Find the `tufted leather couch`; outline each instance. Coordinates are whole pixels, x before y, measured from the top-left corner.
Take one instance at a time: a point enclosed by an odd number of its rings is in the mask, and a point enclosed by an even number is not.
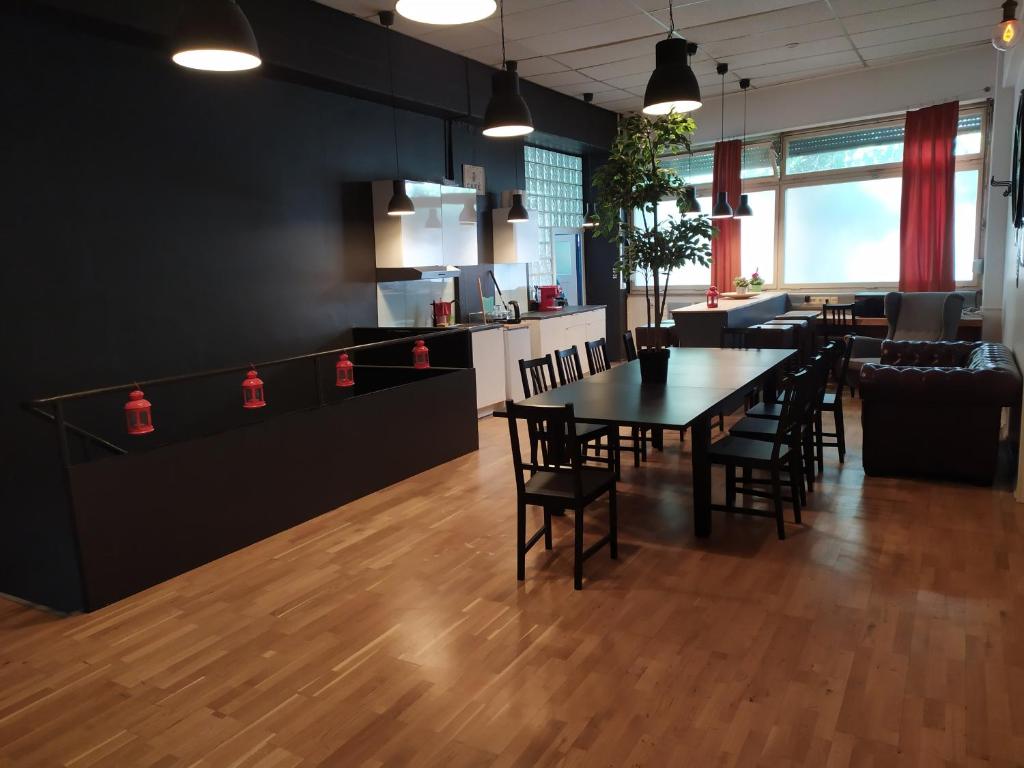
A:
[[[1011,351],[1002,344],[983,342],[936,341],[886,341],[882,343],[880,363],[864,365],[860,373],[864,468],[867,475],[917,475],[936,476],[992,485],[996,472],[1002,408],[1009,407],[1011,411],[1011,431],[1016,432],[1022,396],[1022,378]]]

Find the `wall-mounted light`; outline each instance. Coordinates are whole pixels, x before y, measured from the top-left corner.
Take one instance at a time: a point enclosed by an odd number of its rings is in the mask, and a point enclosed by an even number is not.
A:
[[[994,47],[1001,51],[1008,51],[1016,46],[1020,35],[1020,25],[1015,16],[1017,4],[1016,0],[1007,0],[1002,4],[1003,16],[1002,21],[995,27],[991,38]]]
[[[398,0],[395,9],[402,16],[416,22],[437,25],[455,25],[475,22],[491,16],[497,8],[496,0]]]
[[[219,72],[231,72],[248,70],[261,66],[261,60],[256,38],[245,14],[234,0],[191,0],[186,5],[174,34],[172,60],[178,65],[192,69]]]

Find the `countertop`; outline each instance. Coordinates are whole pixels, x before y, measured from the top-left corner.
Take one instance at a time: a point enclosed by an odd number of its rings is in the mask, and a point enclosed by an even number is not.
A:
[[[684,313],[706,313],[725,312],[747,306],[752,306],[772,298],[777,298],[786,293],[778,291],[766,291],[759,294],[752,294],[752,298],[744,299],[732,299],[721,297],[717,309],[709,309],[706,305],[706,300],[691,305],[670,310],[673,315]]]
[[[523,313],[520,317],[524,320],[538,320],[547,319],[586,312],[606,309],[606,305],[581,305],[583,306],[566,307],[558,310],[544,311],[532,311]]]

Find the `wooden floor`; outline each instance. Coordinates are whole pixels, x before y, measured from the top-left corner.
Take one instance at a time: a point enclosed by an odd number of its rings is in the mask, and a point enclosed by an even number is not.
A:
[[[855,410],[851,455],[841,469],[832,454],[803,522],[780,543],[771,520],[715,513],[713,538],[695,541],[687,482],[689,445],[670,438],[665,452],[640,469],[627,468],[620,490],[621,560],[612,563],[604,551],[588,562],[585,590],[572,591],[570,520],[556,520],[556,550],[530,552],[526,583],[515,582],[513,487],[505,422],[483,420],[480,452],[412,479],[94,614],[60,619],[0,599],[0,766],[489,766],[945,766],[1024,766],[1024,512],[1007,491],[862,477]],[[589,532],[604,531],[605,508],[598,505]]]

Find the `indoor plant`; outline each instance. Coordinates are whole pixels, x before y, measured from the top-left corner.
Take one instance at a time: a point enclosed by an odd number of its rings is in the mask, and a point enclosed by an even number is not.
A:
[[[752,293],[758,293],[762,291],[764,286],[764,279],[759,275],[758,268],[755,268],[755,270],[752,274],[749,280],[749,288]]]
[[[690,151],[691,138],[696,126],[693,118],[674,112],[651,119],[639,113],[620,117],[617,133],[605,164],[595,172],[593,179],[600,219],[598,234],[620,245],[620,257],[615,266],[616,272],[629,283],[635,273],[643,274],[648,328],[660,329],[666,308],[668,281],[673,270],[694,262],[709,267],[711,259],[710,239],[716,232],[707,216],[685,217],[688,208],[685,182],[674,170],[659,164],[659,157]],[[667,373],[667,335],[655,332],[652,346],[639,352],[644,381],[665,381]],[[670,215],[658,211],[658,202],[672,202],[674,209]]]
[[[738,295],[745,295],[750,284],[749,280],[743,276],[738,276],[733,279],[733,283],[735,290]]]

